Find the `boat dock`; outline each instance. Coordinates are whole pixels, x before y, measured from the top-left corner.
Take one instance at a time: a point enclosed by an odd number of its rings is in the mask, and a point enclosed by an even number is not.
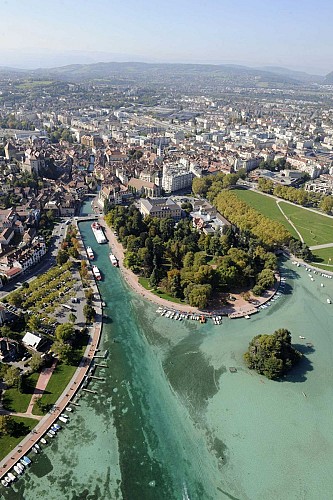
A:
[[[82,390],[90,393],[97,394],[97,391],[96,390],[92,390],[87,388],[83,388]]]

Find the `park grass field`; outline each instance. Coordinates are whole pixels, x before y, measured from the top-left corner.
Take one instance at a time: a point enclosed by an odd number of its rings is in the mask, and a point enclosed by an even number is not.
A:
[[[325,217],[325,216],[284,202],[280,202],[280,206],[284,212],[297,228],[304,239],[305,243],[309,246],[313,246],[328,243],[333,243],[333,218]]]
[[[13,436],[5,435],[0,436],[0,460],[2,460],[10,451],[14,449],[16,445],[18,445],[25,435],[27,434],[37,425],[38,421],[34,419],[27,418],[21,417],[13,417],[14,423],[15,421],[16,427],[15,432]]]
[[[300,239],[299,238],[293,227],[290,225],[279,209],[275,200],[272,198],[253,191],[247,190],[239,190],[237,189],[232,192],[240,199],[262,214],[271,219],[280,222],[296,239]]]
[[[321,249],[317,250],[313,250],[312,253],[314,254],[316,262],[322,265],[333,265],[333,246],[329,248]],[[333,267],[332,266],[331,271],[333,271]]]
[[[287,217],[291,220],[302,236],[305,242],[309,246],[313,246],[328,243],[333,243],[333,219],[325,216],[319,213],[315,213],[298,206],[292,205],[281,200],[280,206]],[[247,203],[252,207],[267,217],[280,222],[285,226],[295,238],[299,239],[297,235],[292,227],[285,218],[279,209],[274,198],[249,190],[234,190],[233,192],[241,199]],[[317,256],[317,251],[314,252]]]

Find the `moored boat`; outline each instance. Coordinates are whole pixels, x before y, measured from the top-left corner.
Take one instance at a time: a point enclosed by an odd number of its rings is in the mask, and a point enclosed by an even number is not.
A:
[[[100,244],[106,243],[107,241],[102,228],[100,224],[96,221],[91,224],[91,228],[95,237],[97,242]]]
[[[111,263],[114,267],[118,267],[118,261],[114,254],[110,253],[109,256]]]
[[[94,265],[92,268],[92,270],[93,274],[96,279],[96,280],[100,281],[101,279],[101,274],[97,266]]]
[[[94,258],[94,253],[91,247],[89,245],[86,249],[87,255],[90,260],[93,260]]]
[[[9,477],[11,481],[15,481],[16,479],[16,477],[13,473],[9,472],[8,474],[8,478]]]

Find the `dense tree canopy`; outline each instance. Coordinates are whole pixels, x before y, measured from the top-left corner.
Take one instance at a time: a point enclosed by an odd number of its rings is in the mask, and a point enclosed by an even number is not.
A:
[[[128,208],[115,206],[105,217],[106,221],[119,234],[119,238],[125,249],[124,265],[136,273],[149,279],[149,285],[154,289],[158,288],[176,298],[185,300],[191,305],[204,308],[209,304],[209,300],[219,292],[227,292],[236,287],[244,287],[251,288],[257,285],[262,292],[274,284],[274,272],[277,266],[276,256],[266,248],[248,230],[240,230],[235,227],[226,227],[223,233],[219,231],[212,235],[201,233],[194,229],[190,219],[183,219],[176,224],[172,219],[143,218],[138,210],[133,206]],[[220,184],[219,176],[215,176]]]
[[[259,239],[263,244],[269,247],[280,246],[289,242],[291,236],[281,223],[272,220],[264,216],[241,200],[240,201],[232,191],[224,191],[215,198],[215,203],[217,208],[226,218],[240,229],[248,232]]]
[[[292,347],[291,342],[291,333],[286,329],[280,329],[275,331],[272,335],[265,334],[255,336],[250,343],[248,350],[244,355],[245,362],[250,369],[253,369],[271,379],[278,379],[291,369],[301,358],[302,354]]]

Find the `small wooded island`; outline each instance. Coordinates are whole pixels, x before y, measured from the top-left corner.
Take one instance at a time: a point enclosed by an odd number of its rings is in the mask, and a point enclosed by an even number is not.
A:
[[[255,369],[258,373],[263,375],[270,379],[278,379],[291,369],[302,357],[303,355],[291,345],[291,333],[286,329],[278,329],[272,335],[264,334],[255,336],[252,340],[249,345],[248,351],[243,355],[249,369]]]

